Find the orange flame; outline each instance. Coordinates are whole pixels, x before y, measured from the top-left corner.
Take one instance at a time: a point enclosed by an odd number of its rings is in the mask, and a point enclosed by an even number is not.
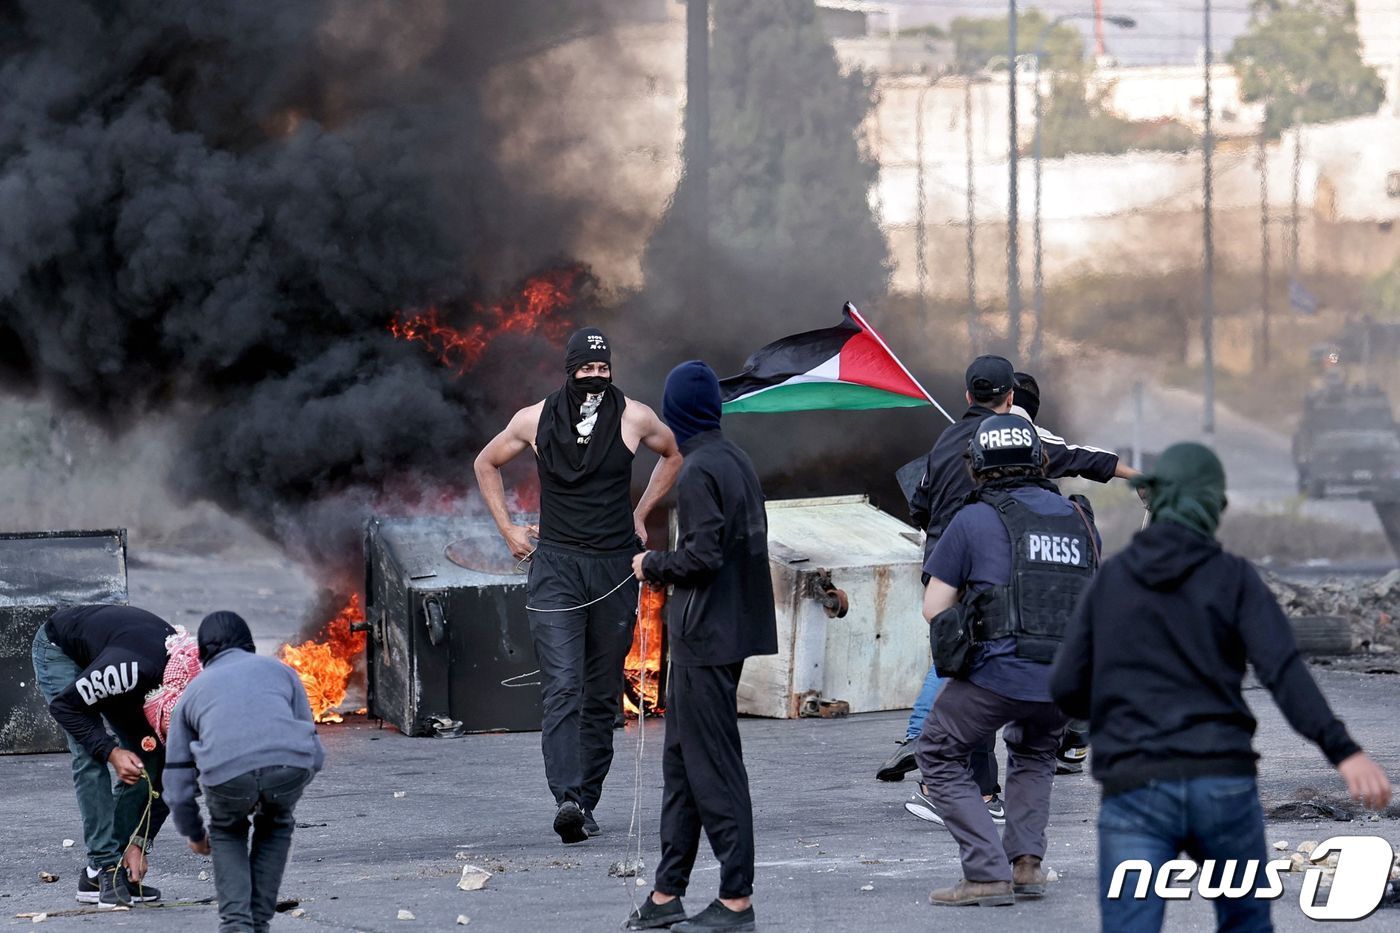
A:
[[[338,722],[343,719],[336,710],[345,699],[349,680],[354,668],[354,659],[364,651],[367,637],[364,632],[351,631],[351,624],[364,621],[364,612],[359,594],[352,594],[348,602],[327,624],[325,638],[319,641],[310,640],[298,645],[283,645],[276,656],[297,672],[306,690],[315,722]]]
[[[624,671],[630,690],[624,694],[624,703],[628,713],[636,715],[640,712],[632,697],[637,696],[651,714],[664,712],[660,704],[660,675],[662,659],[663,610],[666,596],[664,589],[645,584],[642,588],[637,624],[631,649],[624,662]],[[643,640],[647,649],[643,655]]]
[[[387,329],[398,339],[421,342],[445,365],[453,367],[460,376],[473,368],[494,340],[504,333],[528,334],[541,333],[556,340],[570,324],[556,314],[573,303],[585,278],[584,267],[570,264],[528,278],[516,294],[504,301],[491,305],[473,305],[474,315],[481,319],[462,330],[444,322],[438,308],[433,306],[414,314],[399,314]]]

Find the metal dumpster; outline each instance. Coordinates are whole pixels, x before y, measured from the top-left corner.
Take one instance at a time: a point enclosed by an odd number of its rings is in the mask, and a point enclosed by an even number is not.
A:
[[[31,657],[32,642],[36,632],[59,606],[127,602],[127,537],[125,529],[0,534],[0,754],[55,752],[66,750],[65,739],[35,683]]]
[[[491,522],[453,517],[375,518],[368,523],[365,549],[368,711],[409,735],[438,735],[462,732],[539,730],[541,718],[541,690],[525,606],[525,578]]]
[[[921,538],[919,531],[874,508],[863,495],[776,501],[767,503],[770,560],[778,622],[778,655],[748,659],[738,689],[739,713],[780,718],[819,714],[839,700],[842,712],[864,712],[911,707],[930,665],[928,626],[922,619]],[[849,610],[839,616],[842,594]]]

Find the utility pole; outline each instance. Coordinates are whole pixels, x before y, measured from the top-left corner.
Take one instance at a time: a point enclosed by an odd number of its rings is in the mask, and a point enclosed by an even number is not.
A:
[[[708,286],[710,237],[709,210],[710,119],[709,108],[709,0],[687,0],[687,15],[685,141],[685,171],[688,176],[690,197],[686,209],[690,229],[691,251],[690,262],[691,276],[688,299],[689,313],[704,314],[709,311],[709,290]]]
[[[1267,171],[1267,135],[1262,125],[1257,140],[1257,164],[1259,176],[1260,214],[1260,278],[1261,327],[1258,363],[1266,371],[1270,364],[1270,257],[1269,220],[1269,197]]]
[[[1018,42],[1017,36],[1018,16],[1016,0],[1009,0],[1009,99],[1009,148],[1008,169],[1009,177],[1007,222],[1008,226],[1007,254],[1008,308],[1008,337],[1012,358],[1019,355],[1021,313],[1018,230],[1018,144],[1017,121],[1017,64]]]
[[[1301,141],[1302,124],[1299,120],[1294,127],[1294,141],[1291,186],[1291,203],[1290,226],[1291,234],[1289,246],[1290,250],[1290,282],[1297,282],[1299,277],[1300,228],[1300,210],[1299,205],[1302,140]]]
[[[1212,219],[1213,177],[1212,172],[1213,147],[1211,69],[1212,61],[1211,0],[1204,1],[1204,121],[1203,144],[1203,294],[1202,327],[1204,383],[1203,432],[1207,438],[1213,437],[1215,430],[1215,388],[1213,330],[1214,299],[1213,290],[1214,263]]]
[[[925,96],[932,86],[932,81],[918,93],[915,118],[916,156],[917,160],[916,173],[916,275],[920,317],[925,320],[928,312],[927,299],[927,266],[925,162]]]

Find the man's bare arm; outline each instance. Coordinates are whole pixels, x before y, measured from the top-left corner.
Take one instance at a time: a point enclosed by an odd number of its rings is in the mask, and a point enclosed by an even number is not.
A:
[[[653,470],[647,486],[634,510],[634,522],[637,534],[644,547],[647,542],[646,519],[655,506],[673,486],[683,463],[683,459],[672,432],[648,406],[629,400],[628,405],[629,411],[635,405],[641,444],[661,456]]]
[[[1130,479],[1141,474],[1139,471],[1126,464],[1120,459],[1114,473],[1115,478],[1124,479]]]
[[[514,524],[510,516],[506,500],[501,468],[530,447],[534,432],[538,425],[540,406],[536,405],[516,413],[506,428],[489,442],[474,461],[474,470],[483,499],[492,517],[514,556],[522,560],[535,550],[529,538],[538,535],[538,525],[523,526]]]
[[[937,615],[956,604],[958,597],[958,590],[935,577],[931,577],[926,587],[923,606],[923,613],[926,620],[931,620]]]

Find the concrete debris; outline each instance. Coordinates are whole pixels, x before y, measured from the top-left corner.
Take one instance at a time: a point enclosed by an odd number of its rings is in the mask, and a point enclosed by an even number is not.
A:
[[[875,887],[871,884],[867,884],[862,886],[861,886],[859,890],[864,891],[873,891]]]
[[[31,922],[35,924],[45,922],[48,918],[48,913],[39,913],[31,916]]]
[[[210,880],[210,876],[208,871],[200,871],[198,875],[198,880],[206,882]]]
[[[639,877],[635,880],[636,886],[640,887],[644,887],[647,883],[645,878]]]
[[[645,865],[642,859],[634,857],[630,857],[613,863],[608,870],[609,877],[637,877],[645,870]]]
[[[1282,840],[1280,840],[1273,843],[1273,849],[1281,851],[1286,851],[1289,847],[1289,842]]]
[[[1311,840],[1300,843],[1297,848],[1297,851],[1305,855],[1309,855],[1317,846],[1318,842],[1314,840]]]
[[[469,863],[463,867],[460,879],[457,886],[461,891],[473,891],[482,889],[492,876],[490,872]]]
[[[1362,649],[1377,653],[1391,653],[1400,647],[1400,625],[1391,615],[1400,596],[1400,569],[1390,572],[1378,581],[1347,579],[1332,579],[1316,584],[1301,584],[1282,580],[1270,574],[1265,574],[1265,580],[1286,613],[1291,616],[1335,616],[1345,618],[1351,625],[1355,643]]]
[[[67,848],[72,848],[75,844],[75,840],[71,839],[64,839],[62,842],[62,847]]]
[[[1300,873],[1305,871],[1309,865],[1306,855],[1296,852],[1291,854],[1290,859],[1290,871]]]
[[[455,859],[463,861],[467,860],[470,856],[468,852],[464,851],[457,851],[454,856]]]
[[[1054,868],[1046,870],[1047,882],[1057,882],[1060,876]]]
[[[392,796],[396,799],[401,799],[406,798],[408,792],[404,791],[395,791]]]
[[[464,915],[458,915],[455,922],[457,926],[458,925],[464,926],[469,924],[470,920],[468,916]]]
[[[306,914],[306,910],[299,907],[292,909],[289,913],[289,915],[294,918],[303,918]]]
[[[56,882],[60,879],[58,875],[45,871],[39,871],[38,876],[39,880],[47,884]]]
[[[406,909],[400,909],[397,913],[397,919],[400,921],[411,921],[416,920],[415,915],[410,911]]]

